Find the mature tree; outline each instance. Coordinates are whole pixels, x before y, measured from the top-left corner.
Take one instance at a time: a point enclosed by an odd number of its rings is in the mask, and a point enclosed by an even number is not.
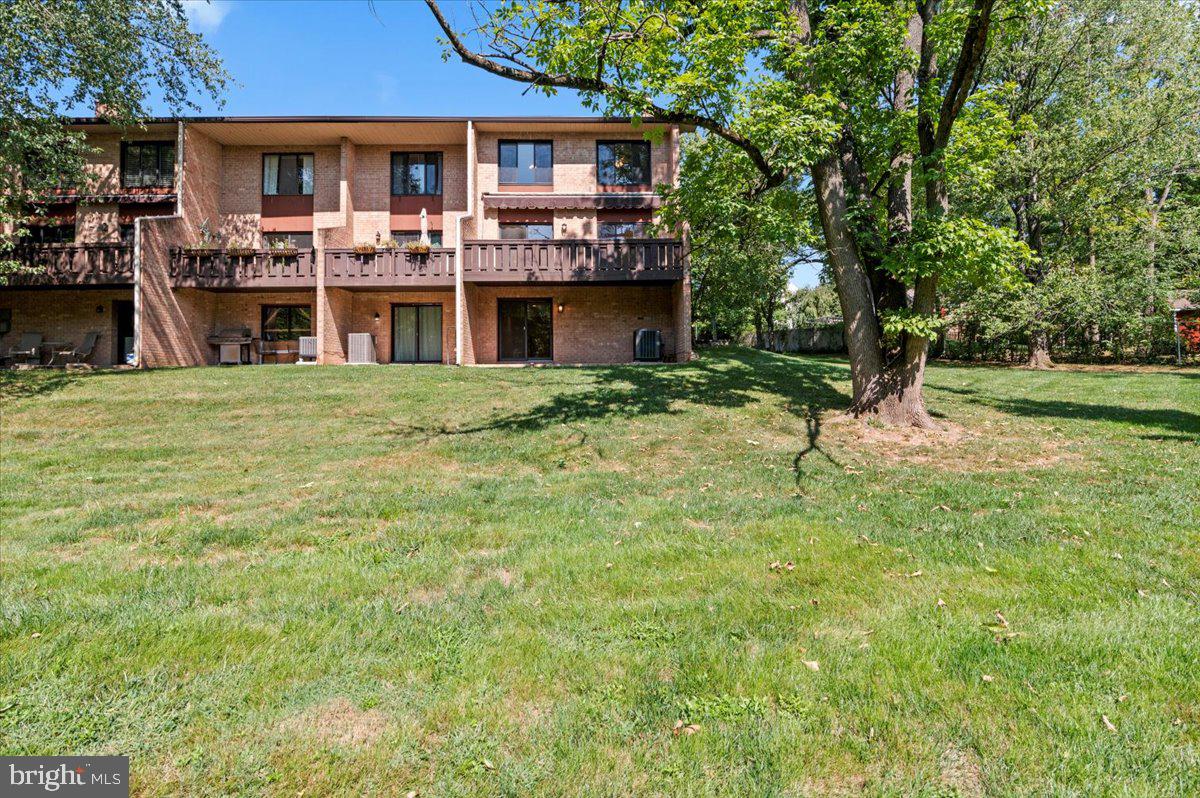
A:
[[[77,107],[98,108],[109,121],[122,126],[135,126],[149,117],[152,98],[160,98],[173,113],[199,108],[191,98],[198,92],[217,99],[228,78],[218,57],[189,26],[181,0],[6,0],[0,13],[0,163],[0,273],[17,265],[3,256],[23,227],[31,205],[61,186],[79,184],[84,180],[84,160],[89,148],[82,133],[64,128],[66,111]]]
[[[852,412],[896,424],[932,426],[921,395],[928,342],[937,327],[936,300],[939,282],[981,279],[1010,265],[1021,255],[1010,234],[955,211],[950,194],[960,171],[984,170],[1006,121],[979,82],[991,41],[1023,26],[1036,0],[577,0],[570,2],[511,0],[483,8],[474,30],[460,36],[434,0],[426,0],[453,51],[467,63],[548,92],[575,88],[591,106],[615,114],[643,115],[694,126],[742,150],[759,174],[759,190],[765,191],[809,177],[845,322],[853,388]]]
[[[1126,297],[1135,297],[1149,315],[1165,307],[1159,295],[1180,264],[1162,256],[1174,243],[1171,221],[1181,180],[1200,164],[1200,13],[1188,0],[1059,0],[987,63],[986,81],[1012,87],[1003,100],[1010,123],[1020,130],[1019,145],[1005,159],[997,182],[1003,214],[1036,256],[1024,270],[1023,297],[1011,310],[1027,311],[1017,318],[1028,331],[1028,365],[1041,368],[1050,364],[1049,339],[1062,320],[1105,289],[1102,285],[1085,288],[1087,272],[1118,282]],[[1050,277],[1056,269],[1076,269],[1080,274]],[[1121,261],[1110,260],[1119,251]]]
[[[699,322],[720,323],[738,333],[749,323],[755,328],[755,346],[765,347],[772,336],[787,293],[790,271],[815,242],[816,230],[796,222],[813,216],[801,207],[809,197],[788,184],[763,192],[759,190],[760,174],[743,151],[716,136],[699,136],[686,139],[681,160],[680,181],[678,188],[662,187],[668,199],[662,222],[669,230],[688,225],[694,313]]]

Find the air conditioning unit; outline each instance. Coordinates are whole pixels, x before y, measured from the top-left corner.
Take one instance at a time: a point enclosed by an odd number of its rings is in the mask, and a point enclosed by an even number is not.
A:
[[[663,345],[661,332],[657,329],[642,328],[635,331],[634,352],[634,360],[639,361],[661,361],[663,354]]]
[[[298,363],[315,363],[318,356],[317,336],[302,336],[298,338]]]
[[[377,363],[375,349],[374,338],[372,334],[359,333],[348,335],[348,364],[373,364]]]

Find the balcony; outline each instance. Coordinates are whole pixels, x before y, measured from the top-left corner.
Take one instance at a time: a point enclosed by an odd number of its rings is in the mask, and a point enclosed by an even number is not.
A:
[[[325,285],[330,287],[370,289],[411,288],[455,288],[455,251],[451,248],[434,248],[427,254],[414,254],[401,249],[381,249],[371,254],[359,254],[351,249],[331,249],[325,251]]]
[[[34,244],[17,245],[12,256],[27,270],[8,276],[8,285],[15,287],[74,286],[132,286],[134,279],[132,246],[113,243],[91,243],[87,244]]]
[[[174,249],[171,253],[170,275],[173,287],[199,288],[213,290],[310,290],[316,287],[315,260],[313,250],[239,250],[235,251]]]
[[[553,282],[668,282],[684,279],[686,265],[682,242],[675,239],[622,239],[618,240],[503,240],[469,241],[464,244],[463,281],[470,282],[510,283]]]

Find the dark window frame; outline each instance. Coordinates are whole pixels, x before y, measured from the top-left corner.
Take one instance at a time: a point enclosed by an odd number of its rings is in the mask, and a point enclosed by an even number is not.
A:
[[[298,236],[308,236],[311,240],[309,246],[303,246],[293,243],[289,239],[286,246],[295,248],[300,251],[309,251],[315,248],[315,236],[313,231],[261,231],[262,248],[268,250],[272,249],[271,242],[268,240],[272,237],[285,236],[291,237]]]
[[[440,151],[391,151],[390,168],[391,196],[441,196],[443,192],[444,153]],[[402,192],[397,190],[396,175],[396,162],[398,157],[407,159],[415,154],[427,158],[431,156],[436,156],[437,162],[437,169],[436,190],[421,192]]]
[[[267,338],[267,329],[266,329],[268,314],[271,310],[288,310],[303,309],[308,311],[309,317],[308,335],[312,336],[314,332],[313,327],[315,322],[314,305],[299,303],[288,304],[260,304],[260,335],[263,340],[282,341],[298,340],[298,336],[286,338]],[[288,335],[294,333],[289,313]]]
[[[553,297],[503,297],[497,298],[496,334],[497,356],[497,362],[504,363],[554,363],[554,327],[555,301]],[[547,358],[529,358],[528,353],[528,310],[526,310],[525,343],[526,356],[522,358],[505,358],[501,356],[502,346],[503,320],[501,310],[506,303],[511,304],[523,303],[527,306],[532,303],[546,303],[549,307],[550,332],[549,341],[550,350]]]
[[[393,363],[411,364],[434,363],[444,362],[445,352],[444,340],[445,328],[445,309],[443,303],[437,302],[395,302],[390,304],[390,312],[389,321],[391,326],[389,331],[390,343],[389,361]],[[395,360],[395,319],[396,309],[402,307],[412,307],[417,309],[416,338],[416,344],[415,351],[417,358],[413,360]],[[437,333],[441,355],[437,360],[420,360],[421,350],[421,335],[420,312],[421,307],[435,307],[440,310],[439,327]]]
[[[498,185],[509,186],[554,186],[554,176],[553,172],[555,163],[554,152],[555,148],[553,139],[502,139],[497,141],[497,173]],[[550,180],[541,182],[516,182],[504,181],[501,177],[503,173],[501,164],[503,147],[508,144],[518,145],[524,143],[533,144],[535,148],[534,158],[536,163],[536,145],[541,144],[549,145],[550,151]]]
[[[523,241],[550,241],[555,240],[554,235],[554,222],[502,222],[498,225],[501,240]],[[519,228],[527,228],[532,227],[544,227],[548,228],[549,236],[545,238],[530,237],[527,235],[521,238],[505,238],[503,233],[506,228]]]
[[[177,162],[176,140],[170,140],[150,140],[122,141],[120,149],[120,188],[175,188],[175,173]],[[127,168],[128,150],[130,146],[139,148],[154,147],[157,151],[156,159],[158,176],[149,186],[144,181],[132,186],[127,180]],[[170,147],[172,154],[169,169],[164,176],[162,158],[165,147]]]
[[[630,187],[649,187],[653,186],[652,151],[649,141],[632,139],[610,139],[596,141],[596,176],[598,185],[603,186]],[[638,146],[645,150],[645,162],[646,168],[645,181],[636,183],[612,182],[604,182],[600,151],[602,146],[610,146],[618,144],[625,145],[629,144]]]
[[[316,165],[315,152],[305,151],[295,152],[266,152],[262,153],[259,172],[260,192],[263,197],[279,197],[286,196],[290,197],[301,196],[311,197],[315,195],[315,185]],[[284,193],[277,190],[274,194],[266,194],[265,177],[265,163],[267,158],[284,156],[300,157],[309,156],[313,158],[313,190],[309,193]]]
[[[420,236],[420,230],[391,230],[390,235],[391,239],[402,245],[412,241],[418,241]],[[444,248],[444,231],[440,230],[429,230],[428,234],[430,238],[430,246],[434,248]],[[438,240],[435,244],[434,240],[435,235]]]

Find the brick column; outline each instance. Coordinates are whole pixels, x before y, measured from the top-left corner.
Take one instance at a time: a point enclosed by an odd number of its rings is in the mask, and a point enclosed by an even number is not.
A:
[[[672,288],[672,298],[675,332],[676,348],[676,359],[679,363],[688,361],[693,357],[692,343],[690,278],[686,275],[685,278],[675,283]]]

